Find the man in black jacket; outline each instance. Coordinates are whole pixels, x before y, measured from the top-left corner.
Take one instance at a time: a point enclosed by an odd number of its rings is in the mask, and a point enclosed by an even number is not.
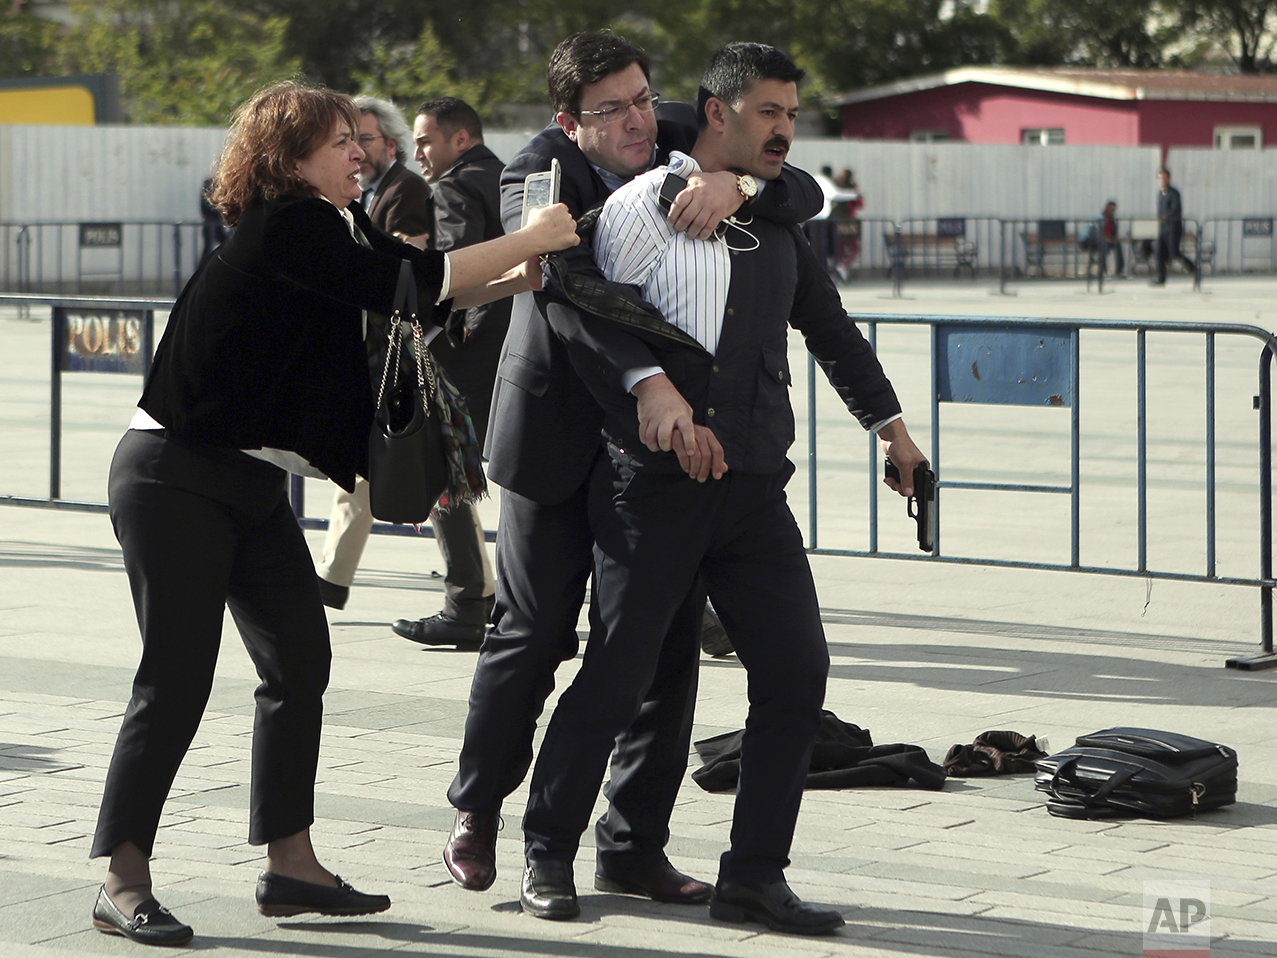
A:
[[[775,930],[819,935],[844,924],[839,912],[802,903],[785,884],[784,873],[821,711],[829,662],[815,588],[799,529],[785,500],[784,487],[795,469],[785,456],[796,434],[789,400],[788,327],[797,328],[849,409],[908,478],[923,458],[906,431],[897,399],[872,350],[847,315],[830,278],[797,227],[739,215],[722,235],[702,242],[672,231],[657,206],[665,169],[633,179],[609,198],[596,229],[596,253],[608,279],[637,285],[667,317],[695,339],[653,344],[655,390],[675,390],[691,404],[696,430],[711,431],[721,444],[728,470],[701,484],[684,475],[687,455],[643,433],[634,366],[617,366],[614,351],[569,347],[576,370],[604,409],[605,450],[592,472],[588,512],[596,544],[594,577],[597,621],[581,669],[556,706],[532,778],[523,828],[530,869],[551,873],[571,864],[592,809],[614,739],[640,712],[643,695],[669,645],[661,640],[689,588],[702,576],[749,675],[749,708],[729,851],[723,854],[710,914],[725,921],[758,921]],[[674,155],[682,176],[728,170],[774,182],[792,142],[801,71],[779,50],[759,44],[732,44],[716,54],[701,84],[701,132],[690,156]],[[540,917],[570,917],[571,888],[561,886],[546,896]],[[909,478],[892,486],[904,496],[912,492]]]
[[[591,569],[593,542],[586,514],[588,478],[599,449],[602,413],[571,367],[565,341],[586,341],[626,369],[655,365],[650,347],[609,320],[580,313],[554,281],[570,271],[601,278],[589,255],[565,257],[546,291],[517,296],[498,372],[486,445],[490,477],[503,487],[497,546],[497,605],[473,680],[460,767],[448,794],[459,814],[444,851],[444,864],[461,887],[482,891],[495,879],[495,842],[502,800],[519,785],[531,764],[533,732],[559,663],[577,653],[576,626]],[[503,176],[502,214],[508,228],[519,223],[525,177],[561,165],[561,201],[578,217],[602,202],[616,186],[695,140],[694,114],[685,106],[681,121],[656,117],[645,52],[609,32],[569,36],[552,55],[548,80],[558,117],[511,161]],[[697,637],[704,591],[693,585],[671,624],[666,650],[638,717],[617,741],[608,796],[612,805],[597,829],[597,888],[675,902],[705,901],[711,888],[674,870],[664,855],[669,816],[686,765],[696,684]],[[744,201],[731,174],[698,178],[676,201],[674,220],[695,235],[705,235]],[[797,223],[819,209],[823,197],[812,179],[789,170],[757,205],[759,213]],[[690,405],[669,397],[641,407],[646,422],[669,443],[673,428],[693,443]],[[538,874],[531,867],[524,875],[524,907],[564,883],[563,870]],[[701,459],[714,459],[708,446]]]
[[[484,144],[480,117],[468,103],[452,96],[425,101],[418,108],[413,130],[416,158],[433,190],[435,248],[445,252],[502,236],[499,183],[503,164]],[[483,641],[496,587],[477,508],[472,505],[441,512],[432,522],[446,567],[444,609],[435,615],[416,620],[397,619],[391,627],[398,635],[423,644],[477,649]],[[484,440],[498,359],[510,320],[510,297],[476,308],[456,311],[450,316],[445,335],[437,337],[430,348],[465,399],[481,445]]]
[[[1171,258],[1182,260],[1190,274],[1195,272],[1195,263],[1182,253],[1180,248],[1183,232],[1183,220],[1182,201],[1178,189],[1170,185],[1171,175],[1169,170],[1164,167],[1159,169],[1157,176],[1159,188],[1157,199],[1159,228],[1156,253],[1157,278],[1151,285],[1162,285],[1166,282],[1167,264]]]

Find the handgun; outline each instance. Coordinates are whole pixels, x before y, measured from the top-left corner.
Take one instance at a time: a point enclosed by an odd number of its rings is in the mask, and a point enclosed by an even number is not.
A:
[[[936,478],[925,459],[914,468],[913,483],[914,495],[908,498],[906,508],[908,516],[916,521],[918,542],[920,551],[929,553],[934,551],[934,542],[937,519],[936,512]],[[888,457],[885,461],[885,476],[900,483],[900,474],[898,468]]]

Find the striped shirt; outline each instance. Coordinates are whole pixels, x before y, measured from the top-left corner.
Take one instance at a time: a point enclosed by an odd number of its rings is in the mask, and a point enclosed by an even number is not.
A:
[[[697,339],[711,354],[715,352],[719,341],[731,277],[731,259],[728,247],[721,239],[696,240],[674,230],[656,200],[667,171],[686,178],[701,170],[692,157],[673,151],[668,166],[656,168],[631,180],[611,194],[600,214],[594,238],[594,256],[607,279],[639,287],[647,301],[658,308],[667,320]]]

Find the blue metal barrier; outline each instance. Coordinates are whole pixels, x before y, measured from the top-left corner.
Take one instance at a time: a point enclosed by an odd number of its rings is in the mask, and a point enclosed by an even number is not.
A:
[[[870,314],[853,316],[876,347],[878,325],[927,325],[931,332],[931,464],[937,475],[937,519],[943,489],[972,489],[1070,495],[1070,556],[1068,564],[943,555],[939,523],[931,554],[882,552],[878,546],[878,457],[876,439],[869,438],[868,550],[831,549],[820,546],[817,476],[816,382],[814,357],[808,363],[809,550],[812,554],[895,558],[1246,586],[1260,589],[1261,652],[1228,660],[1228,666],[1245,670],[1277,667],[1273,646],[1272,597],[1273,588],[1272,547],[1271,367],[1277,336],[1250,325],[1065,319]],[[1150,331],[1205,336],[1206,421],[1205,458],[1206,544],[1205,571],[1198,574],[1149,569],[1147,555],[1147,458],[1146,335]],[[1079,512],[1080,493],[1079,342],[1082,330],[1129,331],[1137,336],[1137,560],[1134,568],[1082,564]],[[1260,340],[1259,391],[1254,404],[1259,413],[1259,575],[1255,578],[1220,576],[1216,572],[1215,389],[1215,342],[1218,335],[1237,335]],[[1070,408],[1070,482],[1068,486],[947,481],[943,477],[940,420],[941,403],[974,402]],[[60,499],[60,408],[56,383],[67,363],[68,341],[77,335],[82,339],[72,351],[83,363],[150,362],[149,315],[170,310],[173,301],[0,295],[0,304],[53,307],[52,370],[50,493],[48,499],[0,495],[0,504],[105,513],[107,504]],[[304,516],[301,479],[292,483],[294,508],[304,529],[325,529],[328,521]],[[413,527],[376,522],[373,533],[415,535]],[[434,535],[428,526],[419,534]]]
[[[1014,568],[1035,569],[1247,586],[1260,590],[1261,632],[1259,654],[1228,659],[1227,666],[1247,670],[1277,667],[1273,646],[1272,595],[1274,584],[1272,570],[1271,419],[1271,367],[1277,336],[1259,327],[1246,325],[1065,319],[860,314],[853,317],[876,347],[878,325],[923,325],[931,328],[931,465],[937,476],[937,529],[931,554],[882,552],[878,547],[878,454],[876,438],[869,437],[868,550],[832,549],[819,546],[814,356],[808,362],[808,440],[809,550],[812,554],[886,557]],[[1198,333],[1206,338],[1206,570],[1199,574],[1149,569],[1147,557],[1147,422],[1145,333],[1150,332]],[[1137,561],[1135,569],[1081,563],[1079,508],[1080,495],[1079,338],[1081,330],[1130,331],[1137,335]],[[1257,578],[1224,577],[1216,574],[1215,399],[1215,338],[1227,334],[1252,337],[1264,344],[1259,357],[1259,462],[1260,564]],[[1071,485],[1057,486],[946,481],[943,477],[940,436],[941,402],[987,402],[1070,407],[1071,411]],[[1068,564],[954,556],[941,554],[941,492],[945,489],[973,489],[1070,495],[1070,560]],[[977,368],[982,356],[991,364],[982,375]]]
[[[1274,217],[1270,215],[1208,217],[1202,221],[1198,235],[1198,246],[1202,249],[1201,258],[1211,274],[1277,273],[1277,238],[1274,234]]]
[[[89,297],[50,297],[35,295],[0,294],[0,305],[51,308],[51,369],[49,497],[41,498],[0,494],[0,504],[99,513],[107,512],[107,503],[64,499],[61,495],[62,437],[61,380],[62,371],[89,371],[146,375],[154,349],[153,320],[155,312],[168,313],[174,300]],[[306,529],[327,529],[329,520],[304,516],[304,484],[301,477],[292,476],[289,495],[300,525]],[[374,534],[435,536],[428,523],[419,527],[377,522],[371,528]],[[485,530],[486,541],[495,541],[495,531]]]
[[[200,263],[202,222],[180,221],[117,221],[91,222],[0,223],[0,291],[57,295],[105,294],[118,295],[176,294]]]

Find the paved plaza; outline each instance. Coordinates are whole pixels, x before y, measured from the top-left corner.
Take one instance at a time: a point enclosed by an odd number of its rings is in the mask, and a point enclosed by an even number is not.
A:
[[[475,654],[415,646],[390,632],[390,620],[432,614],[442,605],[441,557],[426,538],[379,535],[370,542],[345,611],[328,610],[334,647],[313,834],[322,861],[361,890],[390,894],[392,910],[368,919],[263,919],[251,899],[262,852],[246,843],[253,672],[228,616],[214,697],[168,802],[153,860],[157,896],[197,932],[190,948],[223,956],[613,958],[795,956],[1077,958],[1142,955],[1147,883],[1190,881],[1208,888],[1212,956],[1277,956],[1277,673],[1225,670],[1225,658],[1258,649],[1259,600],[1253,587],[848,556],[812,557],[832,661],[826,708],[871,731],[876,744],[917,743],[938,763],[949,748],[995,728],[1045,736],[1057,750],[1082,733],[1119,724],[1176,730],[1233,746],[1241,756],[1237,805],[1193,819],[1083,822],[1049,817],[1029,775],[948,781],[942,791],[887,788],[806,793],[787,876],[801,897],[842,909],[848,923],[837,935],[809,940],[711,921],[706,910],[593,892],[593,838],[588,834],[575,866],[583,916],[566,924],[528,918],[518,909],[523,788],[507,801],[495,886],[480,895],[454,887],[438,858],[454,814],[444,795],[455,769]],[[145,947],[93,931],[88,919],[105,866],[87,859],[103,779],[138,655],[137,629],[118,547],[104,513],[0,505],[0,955],[9,958],[147,954]],[[1176,275],[1163,290],[1134,279],[1089,296],[1080,284],[1020,284],[1008,298],[986,283],[907,284],[900,300],[879,282],[842,287],[852,312],[1075,317],[1246,323],[1277,331],[1277,280],[1208,280],[1201,294]],[[1149,335],[1149,567],[1190,573],[1202,570],[1200,344]],[[1098,334],[1083,341],[1083,563],[1130,567],[1134,554],[1132,338]],[[1257,575],[1255,374],[1260,342],[1221,340],[1218,347],[1218,574],[1251,579]],[[37,308],[27,321],[0,303],[0,495],[39,497],[48,492],[49,321]],[[971,406],[943,412],[943,476],[1019,482],[1067,482],[1067,418],[1060,411]],[[942,544],[957,555],[1067,562],[1067,498],[946,492]],[[108,459],[140,390],[137,377],[69,373],[64,383],[63,497],[102,502]],[[863,550],[866,440],[824,386],[819,398],[819,546]],[[711,881],[729,833],[732,796],[704,792],[687,777],[673,820],[669,856],[682,870]],[[879,327],[880,351],[920,446],[929,449],[925,331]],[[741,728],[746,712],[746,675],[735,658],[702,661],[695,739]],[[793,510],[807,529],[805,390],[794,337],[795,405],[800,419]],[[913,533],[900,501],[880,497],[881,549],[906,552]],[[307,482],[307,515],[326,515],[330,490]],[[487,528],[496,528],[497,500],[482,505]],[[558,673],[560,690],[577,668],[570,661]]]

